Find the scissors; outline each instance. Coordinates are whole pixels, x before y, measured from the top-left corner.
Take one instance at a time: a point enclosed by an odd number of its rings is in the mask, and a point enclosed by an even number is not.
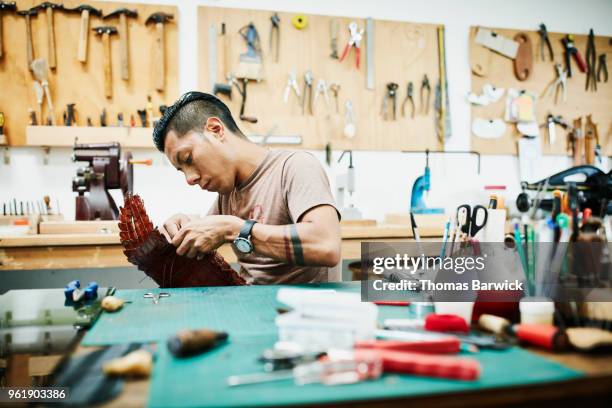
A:
[[[466,234],[468,239],[472,238],[486,225],[488,218],[488,211],[483,205],[476,205],[472,208],[468,203],[458,206],[456,214],[458,225],[462,233]],[[481,220],[479,224],[479,212],[484,214],[480,217]]]

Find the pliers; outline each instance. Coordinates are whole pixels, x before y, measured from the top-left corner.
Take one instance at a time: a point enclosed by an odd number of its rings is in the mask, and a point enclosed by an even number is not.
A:
[[[587,68],[583,58],[578,50],[575,46],[573,40],[573,35],[569,34],[562,40],[565,50],[565,60],[567,75],[570,79],[572,77],[571,64],[571,57],[573,56],[581,72],[585,73]]]
[[[317,82],[314,99],[313,103],[316,107],[318,97],[321,93],[323,94],[327,108],[331,107],[330,106],[330,100],[328,91],[328,87],[326,82],[324,79],[320,78]]]
[[[402,116],[406,117],[405,107],[406,103],[410,100],[411,108],[411,113],[410,117],[414,119],[415,111],[415,106],[413,96],[413,83],[414,82],[410,81],[407,86],[407,93],[405,98],[402,104]]]
[[[600,82],[608,82],[608,72],[606,60],[607,59],[606,54],[601,54],[599,57],[599,65],[597,71],[597,81]],[[603,75],[603,81],[602,78],[602,73]]]
[[[587,76],[585,88],[585,91],[597,91],[596,69],[597,59],[597,55],[595,45],[595,39],[593,29],[591,29],[588,36],[586,53],[587,71]]]
[[[306,101],[308,98],[308,110],[311,115],[313,114],[312,101],[312,90],[313,78],[311,70],[307,70],[304,75],[304,86],[302,98],[302,114],[305,114],[306,110]]]
[[[298,99],[301,95],[301,94],[298,87],[296,78],[296,74],[295,70],[292,70],[289,74],[287,83],[286,87],[284,91],[283,100],[285,104],[288,102],[289,95],[292,89]]]
[[[349,24],[348,28],[350,37],[339,60],[341,63],[347,55],[350,49],[354,47],[355,48],[356,62],[356,66],[358,70],[360,67],[360,43],[364,33],[364,29],[359,30],[357,23],[353,21]]]
[[[545,44],[548,49],[551,62],[554,61],[554,56],[551,43],[548,34],[546,27],[544,23],[540,24],[538,32],[540,36],[540,56],[542,61],[545,61],[545,54],[544,50]]]
[[[426,73],[421,83],[420,94],[420,105],[421,113],[427,116],[429,112],[429,108],[431,100],[431,88],[429,80]],[[427,93],[426,100],[424,97],[425,91]]]
[[[397,90],[399,86],[398,84],[393,82],[386,83],[387,93],[383,100],[383,104],[381,112],[384,120],[396,120],[396,108],[397,94]],[[389,114],[389,100],[392,104],[391,117]]]
[[[566,102],[566,87],[568,74],[566,69],[565,71],[561,65],[562,64],[555,64],[555,68],[557,73],[557,78],[550,83],[545,89],[542,96],[546,96],[554,91],[554,103],[556,104],[558,99],[559,89],[562,93],[562,98],[563,102]]]

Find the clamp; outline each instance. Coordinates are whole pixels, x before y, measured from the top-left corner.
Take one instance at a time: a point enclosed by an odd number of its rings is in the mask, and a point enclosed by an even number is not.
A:
[[[571,61],[571,57],[573,56],[577,64],[580,71],[584,73],[587,68],[583,58],[578,49],[575,47],[573,35],[569,34],[562,40],[565,51],[565,62],[567,73],[568,78],[572,78]]]
[[[382,112],[381,112],[384,120],[396,120],[396,108],[397,94],[397,90],[399,86],[398,84],[393,82],[386,83],[387,92],[383,100]],[[390,118],[389,111],[389,101],[392,105],[391,117]]]
[[[66,285],[64,289],[65,298],[69,302],[78,302],[82,300],[91,300],[97,298],[98,283],[94,282],[89,282],[87,287],[81,291],[81,285],[79,280],[73,280]]]
[[[289,95],[292,89],[298,98],[301,96],[297,83],[295,70],[292,70],[289,74],[287,84],[285,88],[284,93],[283,100],[285,104],[288,102]]]
[[[308,110],[311,115],[313,114],[312,99],[312,90],[313,78],[311,70],[307,70],[304,75],[304,85],[302,99],[302,114],[305,114],[306,110],[306,101],[308,98]]]
[[[313,104],[316,106],[318,97],[321,93],[323,94],[327,108],[329,108],[330,104],[330,101],[328,92],[328,88],[327,84],[325,80],[321,78],[317,82],[314,98]]]
[[[415,111],[415,105],[413,97],[413,83],[414,82],[410,81],[407,86],[407,93],[405,98],[402,104],[402,116],[404,117],[406,116],[405,107],[407,102],[409,101],[411,106],[411,113],[410,117],[414,119]]]
[[[562,100],[565,104],[566,100],[566,91],[567,79],[568,75],[567,71],[562,68],[561,64],[555,64],[556,74],[557,72],[557,78],[550,83],[545,89],[542,96],[545,96],[553,92],[554,92],[554,103],[556,104],[558,99],[559,89],[562,93]]]
[[[422,114],[428,115],[429,111],[429,107],[431,103],[431,88],[429,80],[426,73],[423,78],[421,83],[420,94],[420,109]],[[424,96],[426,92],[426,98]]]
[[[540,36],[540,57],[542,61],[546,61],[544,50],[546,44],[546,48],[547,47],[551,61],[554,61],[554,56],[551,43],[548,34],[546,26],[544,23],[540,24],[538,32]]]
[[[597,82],[608,82],[608,72],[606,60],[607,60],[606,54],[603,54],[599,55],[599,63],[597,71]],[[602,77],[602,73],[603,75],[603,80]]]
[[[339,61],[342,62],[349,52],[351,48],[355,48],[356,64],[357,69],[361,68],[360,67],[360,43],[364,33],[364,29],[359,29],[357,23],[353,21],[349,24],[348,28],[349,32],[349,40],[346,45],[340,58]]]

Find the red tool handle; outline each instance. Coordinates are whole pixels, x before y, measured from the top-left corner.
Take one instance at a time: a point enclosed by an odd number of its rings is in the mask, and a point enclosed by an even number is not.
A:
[[[460,351],[461,343],[459,339],[455,337],[449,336],[447,338],[435,339],[437,340],[409,341],[398,341],[392,340],[388,341],[382,340],[362,341],[355,343],[355,349],[371,349],[397,351],[416,352],[428,354],[455,354]]]
[[[359,69],[360,67],[360,47],[356,47],[356,68]]]
[[[566,334],[553,325],[533,324],[519,324],[514,326],[514,330],[518,339],[524,342],[550,350],[562,350],[568,347]]]
[[[410,304],[410,302],[406,301],[374,301],[373,303],[380,306],[409,306]]]
[[[574,53],[573,52],[574,58],[581,72],[584,73],[587,71],[587,66],[583,58],[578,50]]]
[[[347,55],[349,51],[350,47],[350,46],[347,42],[339,60],[339,62],[342,62]]]
[[[422,376],[454,379],[463,380],[475,380],[480,376],[481,370],[480,363],[474,359],[405,352],[401,351],[356,349],[355,353],[357,358],[372,356],[367,353],[378,353],[383,362],[383,371],[387,373],[410,374]]]

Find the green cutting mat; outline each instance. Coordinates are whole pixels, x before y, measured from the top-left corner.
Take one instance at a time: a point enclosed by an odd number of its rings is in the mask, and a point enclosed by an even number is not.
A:
[[[276,300],[276,292],[281,286],[252,286],[246,287],[194,288],[163,290],[171,293],[171,298],[162,298],[159,305],[153,305],[151,299],[143,299],[144,290],[122,290],[117,295],[133,302],[114,314],[104,313],[83,340],[83,345],[97,345],[152,341],[160,342],[150,389],[149,407],[206,406],[262,406],[333,402],[351,400],[360,400],[475,390],[479,389],[565,380],[582,376],[582,374],[518,348],[502,351],[482,351],[475,356],[483,365],[483,374],[478,381],[468,382],[407,376],[387,375],[377,381],[345,386],[328,387],[316,384],[298,387],[287,381],[231,388],[226,385],[226,378],[230,375],[261,372],[262,368],[257,359],[264,348],[271,347],[276,340],[275,318],[277,314],[275,308],[281,305]],[[166,339],[180,329],[202,327],[227,331],[230,335],[230,342],[204,355],[178,360],[168,353],[165,343]],[[380,319],[404,317],[408,316],[408,307],[380,307]],[[340,284],[303,285],[312,288],[322,288],[359,292],[360,282]]]
[[[262,372],[261,364],[256,361],[262,350],[273,345],[275,335],[243,338],[232,338],[230,343],[203,355],[187,359],[175,359],[162,344],[155,366],[150,391],[148,405],[153,408],[162,407],[263,406],[337,402],[351,400],[363,400],[476,390],[488,388],[565,380],[580,377],[581,374],[516,347],[505,351],[483,351],[475,355],[484,369],[480,379],[472,382],[438,379],[404,375],[385,375],[379,380],[356,384],[330,387],[318,384],[296,386],[290,381],[283,381],[229,388],[226,384],[226,378],[230,375]]]
[[[124,305],[123,309],[115,313],[103,313],[94,326],[86,335],[82,344],[86,346],[107,345],[136,342],[164,341],[181,329],[206,327],[214,330],[227,331],[232,337],[268,334],[275,332],[274,320],[277,314],[276,309],[282,305],[276,301],[276,292],[281,286],[247,286],[163,289],[164,292],[169,292],[172,296],[159,299],[159,304],[153,304],[152,299],[143,298],[144,294],[151,290],[118,290],[116,296],[132,302]],[[348,284],[329,283],[325,284],[297,286],[300,287],[334,289],[342,291],[358,291],[360,287],[358,282]],[[161,289],[155,289],[151,292],[159,293]]]

